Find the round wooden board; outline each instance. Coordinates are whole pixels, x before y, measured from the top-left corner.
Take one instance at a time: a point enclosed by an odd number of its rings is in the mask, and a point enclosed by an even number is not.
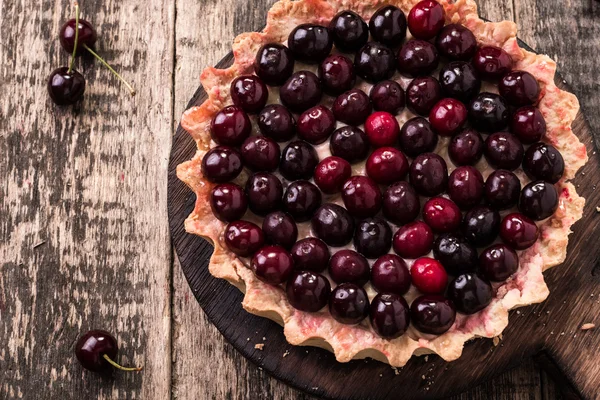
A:
[[[347,363],[338,363],[330,352],[319,348],[291,346],[286,342],[281,326],[265,318],[257,317],[243,310],[241,302],[244,295],[226,281],[213,278],[206,269],[213,247],[203,239],[185,232],[184,221],[194,208],[195,196],[176,176],[176,166],[192,157],[197,147],[190,136],[179,126],[173,139],[168,178],[168,209],[171,238],[185,275],[198,301],[210,320],[233,346],[246,357],[276,378],[313,395],[334,399],[397,399],[438,398],[461,392],[516,365],[525,357],[543,353],[551,372],[561,371],[563,375],[554,377],[571,383],[577,392],[587,398],[595,395],[600,377],[600,337],[592,332],[580,332],[582,323],[593,322],[600,310],[600,302],[591,294],[600,294],[600,248],[597,237],[600,217],[596,212],[596,205],[600,205],[600,196],[595,185],[599,184],[599,165],[588,124],[580,112],[572,128],[588,148],[590,160],[573,182],[587,201],[583,219],[577,223],[571,236],[567,261],[544,274],[552,294],[546,302],[512,312],[500,346],[494,346],[491,340],[476,340],[466,345],[462,358],[449,364],[437,356],[415,357],[402,369],[394,370],[390,366],[374,360],[357,360]],[[203,103],[207,95],[200,86],[187,108]],[[223,68],[232,64],[231,52],[216,67]],[[557,76],[557,86],[568,90],[566,83]],[[254,349],[257,343],[264,343],[264,350]]]

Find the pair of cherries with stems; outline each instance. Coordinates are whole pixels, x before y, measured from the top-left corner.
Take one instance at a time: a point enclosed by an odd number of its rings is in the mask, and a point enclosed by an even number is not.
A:
[[[85,20],[79,18],[79,5],[75,2],[76,14],[75,18],[68,21],[61,28],[59,37],[62,48],[71,55],[69,67],[62,67],[58,68],[51,73],[48,79],[47,89],[51,98],[56,105],[71,105],[75,103],[83,97],[85,91],[86,83],[85,79],[81,73],[74,69],[75,58],[83,53],[81,48],[87,51],[100,61],[104,65],[128,88],[132,96],[136,94],[132,86],[101,57],[93,49],[98,37],[97,33],[91,23]]]

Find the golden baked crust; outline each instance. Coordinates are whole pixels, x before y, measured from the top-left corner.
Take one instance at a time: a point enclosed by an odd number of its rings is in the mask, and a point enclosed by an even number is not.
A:
[[[407,13],[418,0],[281,0],[273,5],[268,15],[266,28],[262,32],[242,33],[233,42],[234,64],[226,69],[206,68],[200,77],[209,98],[200,106],[191,108],[184,113],[181,123],[196,141],[198,149],[193,159],[178,166],[177,175],[197,194],[195,209],[185,222],[187,232],[204,237],[212,242],[215,248],[208,269],[214,277],[226,279],[245,293],[243,305],[248,312],[272,319],[284,326],[285,335],[290,344],[319,346],[333,351],[338,361],[345,362],[355,358],[373,357],[397,367],[405,365],[412,355],[436,353],[448,361],[457,359],[461,354],[465,342],[476,337],[494,337],[500,335],[508,323],[508,310],[543,301],[549,293],[542,274],[543,270],[564,262],[571,227],[582,215],[584,201],[569,182],[587,159],[586,148],[573,133],[570,127],[580,107],[574,94],[560,90],[554,83],[556,63],[545,55],[538,55],[520,48],[516,39],[516,24],[508,21],[495,23],[481,21],[474,0],[438,0],[445,9],[447,22],[460,23],[471,29],[480,44],[499,46],[508,52],[515,62],[515,68],[532,73],[539,80],[542,90],[539,108],[547,121],[547,134],[544,139],[556,147],[563,155],[566,167],[563,178],[557,185],[560,195],[559,208],[553,216],[539,224],[540,237],[536,245],[520,253],[520,266],[518,272],[502,284],[494,284],[497,295],[488,307],[475,315],[457,315],[456,323],[449,331],[439,336],[424,335],[411,328],[407,333],[394,340],[386,340],[379,337],[365,324],[350,326],[338,323],[327,312],[309,313],[296,310],[290,306],[282,289],[259,281],[250,269],[224,246],[222,235],[226,224],[214,218],[209,203],[209,196],[213,185],[204,179],[200,167],[203,156],[211,146],[210,120],[222,107],[231,104],[229,89],[232,80],[242,74],[252,73],[252,66],[256,52],[263,44],[271,42],[285,42],[290,31],[301,23],[318,23],[327,25],[336,13],[349,8],[367,20],[382,5],[393,4]],[[243,183],[247,176],[241,176],[236,179]],[[520,179],[526,179],[521,172]]]

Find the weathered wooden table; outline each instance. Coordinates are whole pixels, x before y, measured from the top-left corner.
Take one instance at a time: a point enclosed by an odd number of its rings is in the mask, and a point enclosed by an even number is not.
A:
[[[205,399],[306,399],[310,398],[276,381],[241,357],[205,318],[188,287],[171,248],[167,227],[166,198],[167,166],[171,138],[184,107],[196,89],[201,69],[216,62],[229,51],[232,38],[240,32],[260,29],[272,0],[143,0],[82,2],[82,17],[94,22],[100,36],[98,51],[135,84],[139,94],[131,99],[109,72],[88,59],[79,60],[76,68],[86,76],[88,85],[84,102],[73,108],[56,108],[48,99],[45,86],[49,72],[68,63],[69,56],[61,50],[57,38],[61,24],[74,14],[68,1],[0,0],[0,245],[0,398],[87,399]],[[491,20],[512,19],[519,24],[519,36],[537,50],[556,58],[561,72],[577,94],[595,132],[600,132],[598,55],[600,51],[600,3],[590,0],[567,2],[556,0],[479,0],[481,15]],[[83,370],[73,357],[73,345],[79,334],[93,327],[115,332],[121,345],[121,361],[145,366],[143,373],[118,373],[115,380],[106,380]],[[560,397],[560,388],[532,360],[457,398],[553,399]]]

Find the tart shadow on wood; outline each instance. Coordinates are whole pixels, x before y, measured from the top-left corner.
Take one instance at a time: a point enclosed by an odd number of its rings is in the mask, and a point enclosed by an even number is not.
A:
[[[171,238],[183,270],[195,296],[209,319],[232,345],[248,359],[278,379],[313,395],[338,399],[394,399],[401,395],[405,399],[438,398],[459,393],[517,365],[525,358],[534,356],[569,394],[591,399],[598,394],[597,384],[600,380],[600,334],[579,329],[582,324],[595,321],[600,312],[600,248],[597,237],[600,232],[600,214],[596,212],[596,205],[600,206],[600,165],[588,123],[581,111],[571,127],[587,148],[590,159],[572,182],[586,201],[583,218],[572,228],[566,262],[544,273],[551,294],[544,303],[513,310],[510,314],[510,323],[503,333],[503,340],[495,347],[491,340],[477,340],[466,344],[462,357],[449,364],[437,356],[413,357],[405,367],[397,370],[375,360],[355,360],[348,363],[338,363],[332,353],[319,348],[292,346],[285,339],[281,326],[270,320],[247,313],[240,305],[244,295],[229,282],[211,277],[207,267],[213,247],[202,238],[184,232],[184,221],[194,208],[195,195],[176,175],[176,165],[193,158],[197,146],[180,125],[173,139],[168,178],[168,209]],[[202,103],[207,96],[201,86],[190,101],[188,108]],[[216,67],[223,68],[231,65],[233,57],[230,52]],[[555,82],[560,89],[570,90],[558,73]],[[255,349],[256,343],[264,343],[264,350]],[[522,47],[530,49],[521,42]]]

